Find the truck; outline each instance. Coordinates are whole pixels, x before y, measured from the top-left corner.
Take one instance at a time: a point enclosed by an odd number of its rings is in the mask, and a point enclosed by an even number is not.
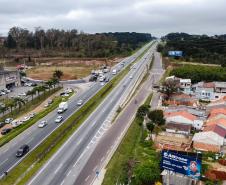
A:
[[[68,103],[66,102],[61,102],[59,105],[57,112],[60,114],[61,113],[62,113],[68,109]]]

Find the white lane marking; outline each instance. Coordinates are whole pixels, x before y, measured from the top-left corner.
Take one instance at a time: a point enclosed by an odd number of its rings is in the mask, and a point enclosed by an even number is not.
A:
[[[63,165],[62,162],[55,171],[54,173],[56,174],[60,169]]]
[[[0,166],[5,163],[8,159],[7,157],[7,159],[1,162],[0,165]]]
[[[82,140],[82,137],[77,143],[78,146],[81,142]]]
[[[61,184],[62,185],[63,185],[65,180],[63,180]]]
[[[90,174],[85,180],[85,182],[87,182],[90,176]]]
[[[70,172],[71,174],[71,169],[67,174],[66,176],[69,176]]]

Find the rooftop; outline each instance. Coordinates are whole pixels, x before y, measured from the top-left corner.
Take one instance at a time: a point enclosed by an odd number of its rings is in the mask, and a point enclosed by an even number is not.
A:
[[[192,121],[197,120],[197,117],[191,114],[186,111],[179,111],[177,112],[168,112],[164,113],[164,114],[166,118],[169,117],[181,116],[188,119]]]

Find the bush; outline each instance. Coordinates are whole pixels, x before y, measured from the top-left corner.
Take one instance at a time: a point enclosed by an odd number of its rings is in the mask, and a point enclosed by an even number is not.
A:
[[[145,116],[145,114],[146,116],[149,111],[149,106],[147,105],[143,105],[138,108],[136,116],[138,117],[142,117],[141,118]]]

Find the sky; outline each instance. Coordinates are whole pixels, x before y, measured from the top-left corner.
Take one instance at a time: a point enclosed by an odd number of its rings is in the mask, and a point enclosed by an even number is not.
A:
[[[125,31],[132,32],[139,32],[150,33],[155,36],[159,37],[171,32],[184,32],[194,34],[205,34],[209,35],[222,34],[226,34],[226,0],[143,0],[0,0],[0,35],[7,35],[9,29],[14,26],[17,26],[28,29],[32,31],[36,27],[40,26],[45,29],[51,28],[66,29],[64,30],[76,29],[81,30],[87,33],[106,32],[121,32]]]

